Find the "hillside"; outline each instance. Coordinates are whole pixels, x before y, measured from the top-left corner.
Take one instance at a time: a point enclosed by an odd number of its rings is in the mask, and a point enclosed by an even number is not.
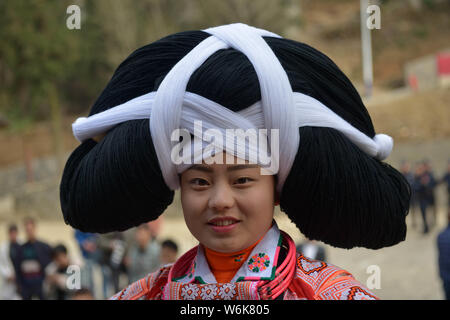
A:
[[[373,46],[375,94],[399,87],[403,85],[403,65],[411,59],[434,53],[445,48],[450,48],[450,39],[447,32],[441,30],[450,30],[450,1],[435,1],[435,5],[430,7],[426,6],[419,10],[407,5],[408,1],[383,1],[381,8],[381,30],[373,30]],[[346,0],[334,1],[328,0],[314,1],[302,1],[302,28],[287,31],[286,36],[309,44],[327,54],[349,77],[358,89],[361,87],[361,64],[359,18],[359,0]],[[378,104],[371,104],[368,108],[377,131],[392,135],[397,142],[426,141],[450,138],[450,90],[438,89],[428,92],[416,93],[410,96]],[[32,126],[26,134],[18,134],[6,129],[0,129],[0,167],[23,163],[25,157],[24,149],[31,153],[31,157],[39,157],[52,154],[54,149],[54,134],[50,122],[41,122]],[[79,115],[64,115],[62,122],[64,150],[68,152],[74,149],[78,144],[71,134],[71,124]]]
[[[374,86],[388,88],[402,85],[404,64],[412,59],[422,57],[450,47],[450,36],[445,30],[450,30],[450,1],[427,1],[435,5],[423,5],[418,9],[410,5],[410,1],[385,1],[380,5],[381,19],[381,29],[372,31]],[[303,29],[292,34],[297,40],[305,42],[322,51],[335,61],[338,66],[348,75],[351,80],[357,83],[361,81],[362,77],[360,37],[360,12],[359,1],[353,0],[342,0],[338,1],[326,0],[319,1],[305,1],[303,8]]]

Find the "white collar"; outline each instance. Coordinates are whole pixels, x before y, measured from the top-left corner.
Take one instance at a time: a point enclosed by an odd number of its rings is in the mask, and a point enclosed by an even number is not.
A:
[[[230,282],[236,282],[248,280],[252,280],[256,281],[263,280],[273,280],[275,277],[275,273],[282,240],[281,234],[275,221],[272,226],[261,241],[255,247]],[[218,283],[211,271],[206,258],[203,247],[199,244],[196,256],[193,261],[188,273],[181,277],[172,280],[176,282],[188,283],[196,281],[203,283]]]

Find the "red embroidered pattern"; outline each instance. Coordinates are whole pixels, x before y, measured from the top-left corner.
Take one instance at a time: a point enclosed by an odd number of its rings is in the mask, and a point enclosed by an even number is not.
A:
[[[302,279],[303,289],[304,293],[311,293],[308,299],[327,300],[373,300],[378,299],[375,295],[365,288],[346,271],[333,265],[329,265],[322,261],[312,260],[305,257],[300,253],[297,258],[297,278]]]
[[[297,262],[298,266],[304,273],[309,275],[313,273],[319,272],[327,267],[327,264],[321,261],[314,261],[309,259],[302,255],[301,255],[297,258]]]
[[[301,282],[306,283],[308,288],[307,291],[312,291],[314,295],[318,293],[319,290],[331,276],[335,274],[342,269],[339,268],[333,265],[326,264],[325,262],[308,259],[301,254],[297,254],[297,265],[296,276]]]
[[[324,289],[317,295],[317,299],[324,300],[376,300],[378,299],[375,295],[365,288],[360,284],[353,278],[347,277],[343,277],[332,285]]]
[[[362,288],[358,286],[354,286],[356,287],[352,287],[341,295],[341,301],[344,297],[347,300],[371,300],[376,299],[376,297],[367,291]]]
[[[162,290],[167,281],[168,275],[172,265],[168,265],[155,272],[150,273],[147,277],[137,281],[129,285],[129,286],[112,296],[109,300],[139,300],[143,299],[148,300],[159,300],[161,297]]]
[[[242,282],[218,284],[217,283],[211,284],[201,284],[169,282],[164,289],[163,298],[165,300],[244,300],[259,300],[259,296],[254,294],[255,290],[256,282],[246,281],[248,282]]]
[[[112,297],[109,299],[114,300],[135,300],[141,298],[146,293],[145,278],[140,280],[133,283],[123,290]]]
[[[259,253],[254,255],[249,259],[248,264],[248,269],[253,272],[260,272],[265,270],[270,264],[270,259],[268,255],[264,253]]]

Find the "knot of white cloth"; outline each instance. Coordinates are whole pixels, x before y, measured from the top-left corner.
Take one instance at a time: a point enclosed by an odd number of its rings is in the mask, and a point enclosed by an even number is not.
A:
[[[394,142],[393,141],[392,137],[389,136],[385,134],[376,134],[373,139],[377,146],[377,152],[375,156],[377,159],[382,160],[386,159],[390,154],[392,151]]]

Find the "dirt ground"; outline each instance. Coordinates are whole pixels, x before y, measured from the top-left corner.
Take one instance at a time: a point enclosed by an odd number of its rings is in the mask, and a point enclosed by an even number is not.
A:
[[[441,208],[438,212],[437,224],[428,235],[424,235],[419,232],[421,226],[418,211],[416,216],[417,228],[412,227],[411,216],[408,216],[408,232],[406,241],[392,247],[374,251],[360,248],[348,250],[326,246],[327,262],[338,266],[351,272],[362,284],[366,285],[372,273],[366,269],[370,266],[378,266],[380,271],[380,289],[372,289],[381,299],[403,299],[407,300],[426,299],[444,299],[438,273],[437,260],[436,235],[446,226],[445,209]],[[68,248],[74,263],[82,263],[79,250],[73,236],[73,229],[62,222],[39,221],[38,228],[38,236],[52,245],[59,243],[65,244]],[[189,232],[182,217],[166,217],[163,222],[159,237],[160,240],[172,237],[179,245],[181,254],[198,243]],[[290,234],[296,242],[301,242],[304,238],[296,228],[283,213],[276,215],[276,220],[280,228]],[[6,239],[6,226],[3,222],[0,226],[0,242]],[[23,234],[21,229],[19,235],[23,240]]]

